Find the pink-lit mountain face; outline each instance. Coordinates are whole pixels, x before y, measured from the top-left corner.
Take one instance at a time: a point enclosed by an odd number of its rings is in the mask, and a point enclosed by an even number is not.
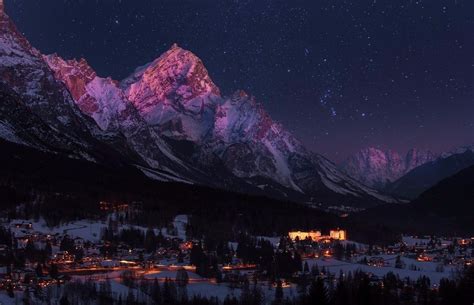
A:
[[[48,139],[57,139],[58,144],[48,148],[55,152],[67,150],[69,155],[96,161],[95,154],[104,149],[116,152],[153,179],[201,184],[230,189],[330,205],[342,205],[364,207],[385,202],[395,202],[391,197],[384,196],[339,171],[334,164],[323,157],[307,150],[296,138],[279,124],[273,121],[264,108],[245,92],[237,92],[229,97],[224,97],[209,75],[201,60],[194,54],[175,45],[171,49],[149,64],[137,69],[130,77],[120,82],[98,76],[85,60],[65,60],[56,55],[45,56],[33,48],[17,30],[8,17],[2,12],[0,16],[0,75],[2,94],[8,95],[9,103],[3,103],[0,109],[0,138],[45,150]],[[8,115],[16,103],[23,110],[15,116]]]
[[[392,201],[343,174],[330,162],[324,158],[307,150],[296,138],[279,124],[273,121],[264,108],[245,92],[237,92],[229,97],[221,96],[220,91],[211,79],[201,60],[191,52],[174,45],[171,49],[153,62],[139,69],[128,78],[121,83],[128,99],[136,106],[142,116],[160,135],[173,141],[190,142],[197,148],[190,158],[202,169],[215,167],[216,162],[221,163],[234,175],[262,189],[273,189],[275,183],[293,192],[310,197],[326,196],[331,193],[341,197],[352,196],[357,202],[361,198],[368,197],[375,201]]]
[[[116,136],[124,136],[128,144],[152,169],[164,169],[170,172],[174,166],[181,167],[178,171],[188,170],[184,164],[174,157],[170,149],[156,133],[148,126],[132,103],[126,98],[123,92],[118,86],[118,82],[111,79],[98,77],[95,72],[84,59],[78,60],[65,60],[56,54],[43,57],[54,73],[55,78],[62,82],[70,92],[76,104],[83,113],[92,118],[103,132]]]
[[[160,174],[152,173],[157,177],[165,176],[165,180],[170,176],[173,180],[182,181],[181,176],[190,177],[190,170],[172,155],[160,137],[151,132],[133,105],[125,97],[115,81],[99,78],[85,60],[77,61],[65,61],[55,55],[45,56],[31,46],[29,42],[18,31],[8,16],[2,11],[0,15],[0,80],[2,84],[2,99],[0,118],[0,137],[9,141],[56,153],[63,153],[70,157],[81,158],[97,162],[108,158],[112,155],[125,159],[130,163],[161,170]]]
[[[219,90],[210,78],[206,69],[200,59],[192,53],[174,45],[171,49],[150,64],[138,69],[127,79],[122,82],[122,86],[128,99],[133,103],[143,118],[160,133],[173,138],[200,142],[206,134],[212,128],[215,111],[221,97]]]
[[[406,174],[413,169],[428,162],[435,160],[436,156],[432,153],[428,151],[420,151],[416,149],[411,149],[404,157],[396,152],[390,150],[384,151],[374,148],[367,148],[360,151],[356,154],[350,157],[342,164],[342,168],[347,174],[372,187],[383,189],[389,183],[395,181]]]
[[[60,149],[69,152],[71,156],[94,159],[90,153],[91,148],[95,145],[92,134],[98,131],[95,124],[85,116],[74,104],[67,89],[55,79],[53,74],[43,59],[39,51],[33,48],[30,44],[18,31],[10,19],[1,8],[0,15],[0,79],[3,88],[2,115],[0,122],[0,136],[14,142],[30,145],[43,150]]]

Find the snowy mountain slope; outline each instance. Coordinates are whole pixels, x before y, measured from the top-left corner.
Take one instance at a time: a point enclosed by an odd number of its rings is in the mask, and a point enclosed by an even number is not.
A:
[[[210,78],[202,62],[193,54],[180,48],[174,44],[171,49],[153,62],[139,69],[130,77],[122,82],[127,97],[135,106],[143,118],[160,133],[176,139],[188,140],[199,142],[212,127],[214,113],[216,105],[216,101],[220,96],[220,92]]]
[[[25,37],[18,30],[2,9],[0,13],[0,82],[4,84],[3,91],[11,102],[3,104],[1,109],[6,118],[2,124],[2,134],[9,134],[8,138],[18,143],[19,134],[21,136],[21,143],[42,149],[46,149],[56,153],[63,153],[75,158],[82,158],[98,162],[105,161],[113,155],[128,162],[146,165],[143,157],[127,143],[124,133],[101,129],[95,121],[89,117],[88,113],[76,105],[73,96],[77,97],[86,83],[79,78],[69,83],[75,85],[72,91],[60,80],[56,79],[56,75],[49,66],[41,53],[32,47]],[[100,93],[109,97],[123,95],[118,89]],[[95,73],[91,69],[84,69],[84,80],[90,80]],[[140,135],[138,125],[130,123],[129,135],[135,130]],[[95,88],[99,91],[108,86],[98,86],[101,80],[97,80]],[[18,113],[22,110],[23,116],[9,117],[9,113]],[[128,110],[134,113],[135,107],[131,106]],[[127,120],[126,108],[122,113]],[[108,97],[103,103],[113,100]],[[86,68],[83,61],[80,68]],[[140,141],[141,145],[146,145],[145,141]],[[27,136],[27,130],[32,134]],[[157,157],[150,160],[158,160]],[[139,136],[133,138],[141,139]]]
[[[100,78],[84,59],[78,60],[65,60],[54,54],[43,57],[53,71],[57,79],[64,83],[70,92],[76,104],[83,113],[91,117],[104,132],[125,136],[127,143],[150,167],[167,171],[179,177],[179,181],[191,182],[192,170],[182,161],[174,156],[170,148],[147,124],[138,113],[137,109],[124,95],[117,82],[109,78]]]
[[[73,156],[75,148],[80,151],[81,147],[77,145],[73,142],[62,136],[62,134],[42,121],[42,119],[34,114],[23,102],[22,98],[12,90],[4,84],[0,82],[0,138],[15,143],[36,148],[40,150],[52,152],[59,151],[67,152]],[[76,157],[80,157],[78,154]]]
[[[202,168],[212,167],[213,163],[222,162],[225,167],[236,176],[260,188],[266,189],[261,179],[279,184],[284,189],[331,204],[336,204],[342,200],[349,205],[370,205],[376,202],[396,202],[392,197],[384,196],[341,173],[335,165],[318,155],[307,151],[299,141],[279,124],[273,121],[261,105],[253,98],[241,90],[230,97],[222,97],[219,90],[209,76],[200,59],[195,55],[175,45],[153,62],[136,71],[121,83],[127,96],[137,108],[145,120],[161,135],[174,141],[191,142],[196,149],[189,158]]]
[[[389,150],[385,151],[375,148],[366,148],[351,156],[340,166],[344,172],[369,186],[379,189],[383,189],[387,184],[396,180],[404,175],[414,168],[431,161],[435,159],[435,155],[430,152],[425,152],[414,149],[409,150],[405,156],[401,156],[399,153]]]
[[[27,137],[24,131],[29,130],[32,134],[28,138],[33,142],[23,141],[24,144],[39,145],[38,138],[43,142],[49,142],[54,143],[49,146],[62,150],[67,150],[74,157],[96,160],[104,151],[105,146],[93,137],[100,133],[95,123],[83,115],[73,102],[67,89],[60,83],[55,80],[52,73],[38,50],[34,49],[24,37],[18,31],[8,16],[1,10],[0,15],[0,82],[4,84],[3,91],[10,102],[2,104],[2,111],[10,121],[8,125],[11,133],[23,134],[23,138]],[[18,113],[21,111],[24,115],[13,120],[13,116],[8,118],[9,113]],[[35,122],[39,125],[25,125],[24,122]],[[44,135],[39,134],[41,130],[45,131]]]
[[[335,165],[323,157],[309,151],[290,133],[272,119],[260,104],[244,92],[238,92],[230,97],[223,97],[218,87],[214,84],[202,62],[196,55],[175,45],[153,62],[138,69],[127,79],[119,83],[109,78],[100,78],[85,60],[65,60],[56,55],[44,56],[30,45],[26,39],[18,32],[8,16],[0,12],[0,80],[5,86],[9,101],[0,108],[0,136],[12,142],[25,144],[40,149],[98,162],[105,159],[108,152],[119,157],[123,162],[135,165],[152,179],[194,183],[244,192],[272,195],[282,198],[305,201],[311,200],[333,206],[341,204],[365,207],[396,200],[380,194],[340,172]],[[18,103],[18,116],[7,116]]]
[[[20,34],[7,15],[2,11],[0,17],[0,81],[4,86],[2,93],[8,94],[9,103],[4,102],[0,108],[0,124],[1,138],[11,142],[18,143],[57,154],[64,154],[69,157],[80,158],[96,162],[108,162],[118,158],[125,163],[133,164],[153,178],[162,181],[174,181],[200,184],[224,188],[232,188],[237,191],[264,194],[260,189],[251,186],[224,170],[219,170],[219,174],[204,172],[194,168],[184,161],[145,123],[135,107],[127,100],[115,81],[98,77],[86,61],[66,61],[56,56],[44,56],[30,45],[28,41]],[[21,110],[19,116],[8,115]],[[22,104],[19,108],[15,103]]]
[[[87,133],[89,128],[93,128],[93,124],[87,121],[82,114],[69,97],[69,93],[54,78],[48,67],[42,58],[40,52],[32,47],[29,43],[18,31],[7,15],[0,11],[0,80],[5,83],[24,99],[27,103],[27,106],[51,125],[59,129],[69,129],[71,137],[76,132],[78,137],[82,136],[80,132]]]

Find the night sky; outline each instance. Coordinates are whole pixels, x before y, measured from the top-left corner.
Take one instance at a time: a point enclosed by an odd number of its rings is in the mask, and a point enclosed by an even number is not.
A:
[[[238,89],[243,89],[256,96],[276,121],[280,121],[310,148],[337,161],[363,147],[374,146],[403,152],[412,147],[440,152],[459,145],[474,144],[474,0],[393,0],[389,1],[339,0],[278,1],[260,0],[209,1],[197,0],[5,0],[6,10],[29,40],[44,53],[56,52],[66,58],[85,57],[100,75],[122,79],[137,67],[156,58],[175,42],[197,54],[204,62],[215,82],[226,95]]]

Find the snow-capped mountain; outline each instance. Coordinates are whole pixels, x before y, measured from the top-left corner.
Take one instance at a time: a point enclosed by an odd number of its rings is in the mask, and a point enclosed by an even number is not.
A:
[[[425,191],[434,186],[439,182],[453,175],[466,168],[474,165],[474,146],[463,146],[449,152],[441,154],[440,157],[430,162],[424,164],[413,169],[403,176],[386,187],[386,191],[399,196],[413,199],[417,197]]]
[[[55,77],[67,87],[80,110],[95,121],[102,131],[116,136],[123,135],[131,149],[139,155],[150,168],[165,170],[170,175],[174,175],[176,179],[188,179],[193,176],[193,170],[186,166],[184,162],[174,156],[167,144],[148,126],[132,103],[126,98],[118,83],[110,78],[100,78],[85,59],[77,60],[65,60],[55,54],[43,57],[54,72]]]
[[[363,149],[354,155],[349,157],[341,166],[342,170],[349,175],[370,186],[379,189],[383,189],[387,184],[400,178],[411,170],[436,158],[434,154],[428,151],[422,151],[415,149],[410,150],[403,156],[396,152],[391,150],[383,151],[379,149],[370,147],[372,148]]]
[[[121,83],[126,95],[137,108],[145,120],[162,136],[174,141],[190,142],[197,148],[191,159],[202,168],[210,167],[214,162],[222,162],[225,167],[236,176],[263,189],[276,183],[287,189],[305,196],[319,198],[324,202],[330,193],[337,196],[337,201],[346,196],[352,198],[347,200],[348,204],[375,201],[390,201],[394,199],[383,196],[343,174],[333,164],[323,157],[308,151],[304,147],[294,136],[273,120],[260,104],[252,97],[242,91],[237,92],[230,97],[222,97],[219,90],[210,77],[201,60],[194,54],[173,44],[171,49],[153,62],[137,70],[128,78]]]
[[[7,140],[14,139],[19,142],[45,150],[56,150],[67,151],[71,156],[95,159],[92,152],[98,144],[91,134],[99,131],[94,123],[86,118],[74,104],[67,89],[54,78],[53,74],[43,59],[39,51],[33,48],[29,43],[18,31],[10,19],[1,8],[0,13],[0,77],[3,100],[1,109],[3,118],[0,123],[3,131],[0,135]]]
[[[132,102],[146,121],[160,133],[175,139],[188,140],[199,143],[212,128],[217,101],[220,97],[220,91],[210,78],[201,60],[191,52],[184,50],[175,44],[167,52],[151,63],[138,69],[127,79],[122,82],[122,86],[128,99]]]
[[[171,49],[149,64],[139,68],[128,78],[119,83],[110,78],[100,78],[85,60],[65,60],[57,55],[44,56],[20,34],[6,14],[0,11],[0,95],[5,101],[0,108],[0,135],[4,140],[71,157],[89,160],[99,163],[110,153],[141,169],[147,176],[158,180],[194,183],[240,191],[262,194],[323,204],[365,207],[386,202],[396,202],[390,197],[384,196],[344,174],[331,162],[318,154],[308,151],[294,136],[273,120],[260,104],[242,90],[229,97],[222,96],[218,87],[214,84],[202,62],[196,55],[175,45]]]

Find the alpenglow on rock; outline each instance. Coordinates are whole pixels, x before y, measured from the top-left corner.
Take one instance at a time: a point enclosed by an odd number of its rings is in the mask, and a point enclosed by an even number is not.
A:
[[[0,12],[0,93],[7,101],[0,108],[0,136],[4,140],[71,157],[101,163],[110,152],[141,170],[152,179],[199,184],[239,191],[330,206],[355,206],[362,208],[396,200],[379,193],[341,172],[331,161],[309,150],[279,123],[273,121],[262,105],[247,93],[240,91],[228,97],[223,96],[202,62],[196,55],[175,45],[151,63],[139,68],[128,78],[120,82],[107,78],[99,77],[86,60],[66,60],[55,54],[45,56],[31,46],[25,37],[20,34],[6,14]]]
[[[393,201],[391,197],[383,196],[339,171],[334,164],[323,157],[309,151],[290,133],[280,124],[273,121],[262,105],[256,102],[254,98],[241,90],[229,97],[223,97],[199,58],[189,51],[173,45],[170,50],[151,63],[139,68],[128,78],[120,83],[127,97],[135,106],[146,121],[163,137],[176,142],[191,143],[195,150],[189,158],[202,169],[215,168],[217,164],[221,164],[234,175],[261,189],[275,189],[275,185],[282,187],[281,194],[289,197],[291,193],[308,198],[313,197],[322,202],[329,201],[335,203],[347,198],[346,202],[363,205],[369,205],[374,202]]]
[[[385,151],[375,148],[366,148],[351,156],[341,165],[341,169],[349,175],[371,187],[382,189],[389,183],[398,179],[413,169],[421,165],[433,160],[437,157],[431,152],[420,151],[416,149],[410,149],[404,157],[398,153],[390,150]]]

